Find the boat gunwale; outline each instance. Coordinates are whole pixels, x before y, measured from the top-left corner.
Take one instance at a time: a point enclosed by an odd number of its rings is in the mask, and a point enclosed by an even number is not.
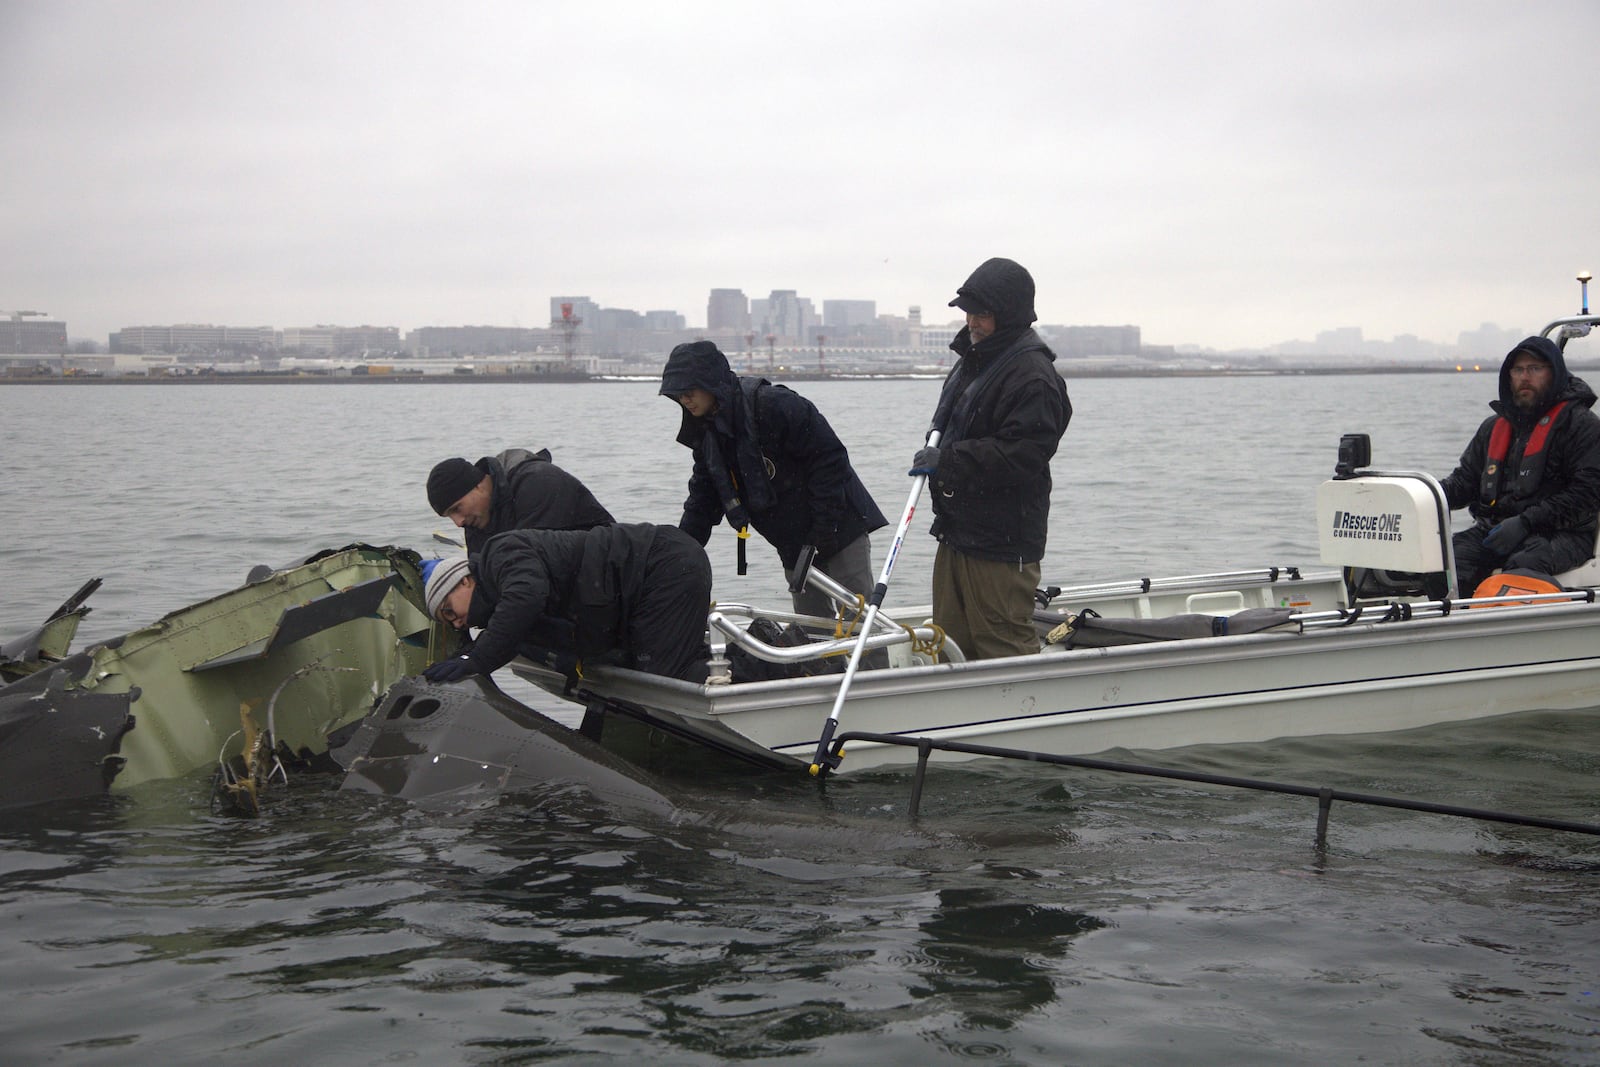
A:
[[[857,672],[851,694],[863,701],[926,691],[1023,684],[1213,663],[1220,660],[1303,655],[1329,651],[1330,643],[1341,651],[1469,637],[1479,640],[1595,625],[1600,601],[1571,601],[1456,609],[1447,614],[1405,619],[1355,619],[1347,625],[1177,639],[1113,646],[1070,649],[958,663],[925,664]],[[836,674],[705,685],[648,674],[623,667],[604,666],[587,674],[577,688],[602,699],[611,697],[710,722],[747,712],[795,704],[818,704],[832,698],[841,677]],[[520,660],[515,671],[548,691],[561,693],[560,675]]]

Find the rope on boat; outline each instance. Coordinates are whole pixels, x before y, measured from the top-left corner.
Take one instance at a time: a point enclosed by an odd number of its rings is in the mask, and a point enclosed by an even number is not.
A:
[[[1600,837],[1600,825],[1335,789],[1097,759],[926,738],[852,731],[837,735],[832,742],[836,749],[853,740],[917,748],[918,754],[908,814],[918,815],[929,754],[936,750],[1154,777],[1316,798],[1318,802],[1316,848],[1326,849],[1326,832],[1332,801],[1421,812]]]

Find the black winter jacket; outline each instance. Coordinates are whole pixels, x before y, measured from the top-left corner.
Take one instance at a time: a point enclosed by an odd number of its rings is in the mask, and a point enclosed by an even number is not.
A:
[[[974,346],[965,327],[949,346],[961,357],[946,379],[933,425],[941,431],[939,466],[929,480],[934,516],[931,532],[938,540],[961,553],[983,559],[1032,564],[1041,560],[1046,546],[1052,479],[1049,465],[1070,420],[1072,408],[1063,379],[1053,366],[1055,355],[1029,326],[1003,328]]]
[[[776,548],[785,568],[795,565],[801,546],[811,544],[824,556],[888,523],[849,463],[849,453],[824,416],[809,400],[781,385],[735,375],[724,356],[711,342],[694,342],[674,347],[664,369],[660,393],[675,400],[692,389],[705,389],[717,399],[717,412],[700,419],[684,411],[677,440],[693,450],[694,464],[679,526],[704,547],[714,528],[725,516],[736,529],[747,522]]]
[[[570,644],[554,645],[582,657],[595,657],[620,649],[622,628],[643,588],[647,558],[658,528],[650,524],[613,524],[584,531],[516,530],[490,537],[481,553],[471,556],[471,572],[477,581],[469,611],[469,626],[483,630],[472,645],[471,658],[483,673],[491,673],[514,658],[523,642],[552,646],[548,634],[570,628]]]
[[[1492,525],[1517,514],[1526,520],[1532,533],[1546,535],[1556,531],[1594,532],[1600,512],[1600,417],[1590,410],[1597,396],[1582,379],[1568,373],[1560,347],[1546,337],[1531,337],[1518,344],[1504,359],[1499,376],[1500,397],[1489,405],[1495,413],[1479,426],[1454,471],[1441,482],[1451,509],[1467,506],[1480,525]],[[1530,351],[1551,364],[1553,375],[1548,401],[1537,414],[1517,408],[1512,399],[1510,367],[1522,351]],[[1487,475],[1489,443],[1496,424],[1503,417],[1510,423],[1511,441],[1504,459]],[[1543,456],[1524,456],[1531,437],[1553,407],[1564,400],[1566,405],[1548,426]]]
[[[614,519],[579,479],[554,464],[547,449],[531,452],[525,449],[515,448],[478,459],[475,466],[493,480],[488,529],[463,528],[468,553],[480,552],[491,536],[516,529],[585,530],[597,526],[613,524]]]

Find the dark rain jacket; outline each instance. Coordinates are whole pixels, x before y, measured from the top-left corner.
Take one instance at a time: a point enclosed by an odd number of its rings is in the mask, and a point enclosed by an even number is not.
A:
[[[478,459],[475,466],[492,479],[489,524],[486,529],[463,528],[468,553],[479,552],[491,536],[516,529],[584,530],[613,523],[614,519],[579,479],[554,464],[547,448],[533,453],[520,447]]]
[[[519,646],[528,642],[575,653],[579,657],[595,657],[621,649],[623,627],[644,587],[647,558],[658,528],[650,524],[613,524],[584,531],[516,530],[491,537],[480,553],[471,556],[471,572],[477,581],[469,611],[469,627],[483,630],[472,644],[471,658],[485,675],[505,665],[518,654]],[[553,643],[548,635],[565,630],[571,635],[567,643]]]
[[[929,480],[934,516],[931,532],[948,547],[977,558],[1022,563],[1040,562],[1045,550],[1052,483],[1050,462],[1071,418],[1072,408],[1064,381],[1054,366],[1055,355],[1033,329],[1033,283],[1022,268],[1009,260],[992,259],[980,266],[959,290],[996,317],[996,332],[975,345],[964,327],[949,346],[961,357],[945,380],[933,426],[941,431],[939,466]]]
[[[1494,413],[1479,426],[1454,471],[1441,482],[1451,509],[1467,506],[1482,527],[1519,515],[1527,521],[1531,533],[1547,536],[1556,531],[1593,532],[1600,514],[1600,418],[1591,409],[1597,394],[1580,378],[1569,374],[1559,345],[1546,337],[1530,337],[1519,343],[1504,359],[1499,376],[1499,398],[1489,404]],[[1553,371],[1548,403],[1538,413],[1524,411],[1513,404],[1510,368],[1519,353],[1529,351],[1550,363]],[[1490,444],[1497,424],[1504,418],[1510,441],[1502,461],[1490,460]],[[1543,433],[1543,448],[1530,450],[1528,445]],[[1549,412],[1564,401],[1565,405],[1552,417]]]
[[[704,341],[678,345],[671,353],[663,372],[660,394],[675,400],[692,389],[705,389],[717,399],[717,411],[701,419],[684,412],[677,441],[693,450],[694,465],[679,527],[704,546],[723,517],[736,529],[748,524],[776,547],[785,568],[793,568],[802,545],[814,545],[823,558],[887,522],[850,464],[848,451],[825,418],[810,401],[781,385],[736,375],[715,345]]]

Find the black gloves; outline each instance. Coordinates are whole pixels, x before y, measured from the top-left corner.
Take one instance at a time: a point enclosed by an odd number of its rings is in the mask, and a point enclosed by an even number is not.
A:
[[[911,475],[926,475],[930,476],[935,473],[939,463],[941,454],[939,447],[928,445],[918,450],[913,459],[911,468],[907,473]]]
[[[423,675],[428,681],[439,684],[451,683],[481,671],[470,655],[459,655],[436,663],[423,670]]]
[[[1525,540],[1529,533],[1529,525],[1524,517],[1516,516],[1505,520],[1490,529],[1482,542],[1485,549],[1501,558],[1507,557]]]

